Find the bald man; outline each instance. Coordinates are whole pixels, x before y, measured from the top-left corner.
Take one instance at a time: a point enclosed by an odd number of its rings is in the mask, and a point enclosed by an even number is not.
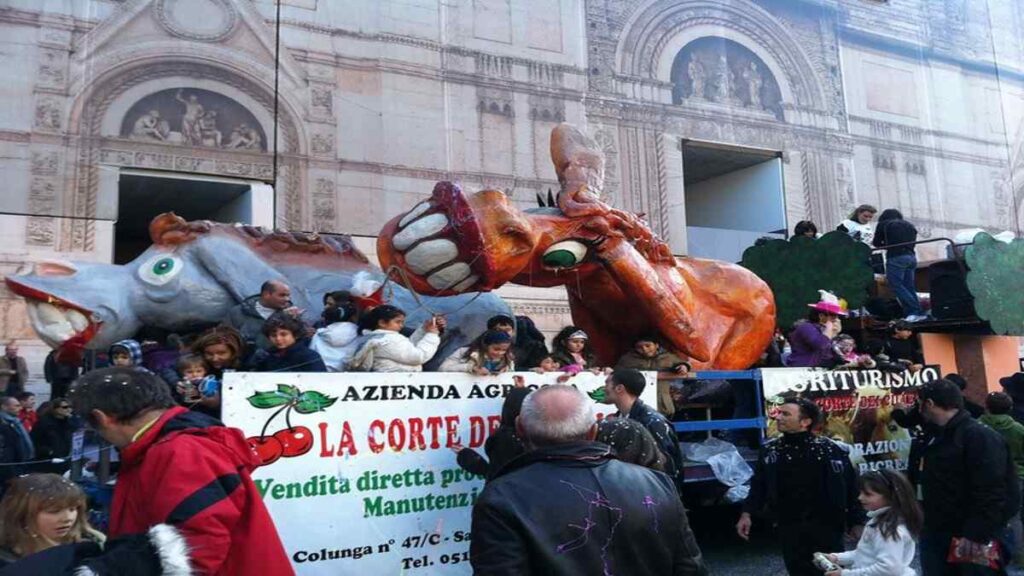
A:
[[[516,423],[517,432],[528,446],[528,452],[506,464],[486,486],[473,509],[471,559],[475,573],[491,576],[531,574],[705,575],[707,571],[672,479],[662,473],[616,460],[611,447],[593,441],[597,431],[592,401],[572,386],[557,385],[543,388],[527,395]]]
[[[289,286],[280,280],[268,280],[262,284],[259,294],[247,298],[230,310],[223,324],[236,328],[241,333],[246,344],[251,349],[264,349],[269,347],[270,343],[261,331],[264,321],[276,312],[283,311],[297,316],[301,312],[291,304],[291,294]]]

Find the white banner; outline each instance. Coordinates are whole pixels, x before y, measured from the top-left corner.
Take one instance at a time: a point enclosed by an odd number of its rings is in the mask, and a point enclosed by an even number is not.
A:
[[[499,424],[503,397],[514,388],[513,374],[482,377],[467,374],[429,373],[230,373],[225,375],[222,416],[227,425],[242,429],[266,463],[252,474],[298,575],[470,574],[469,553],[471,508],[483,488],[483,478],[460,470],[453,447],[460,445],[483,453],[483,442]],[[566,382],[599,399],[605,376],[583,372]],[[528,389],[553,384],[561,374],[519,373]],[[656,404],[656,373],[645,373],[648,383],[642,399],[652,406]],[[615,412],[614,405],[596,405],[599,418]]]
[[[782,368],[761,370],[767,415],[771,417],[786,397],[799,396],[814,401],[821,409],[824,416],[819,433],[849,446],[852,464],[861,472],[883,468],[906,470],[909,456],[911,440],[909,432],[892,421],[891,415],[896,406],[914,404],[918,390],[924,383],[939,379],[941,375],[937,366],[926,366],[921,371],[886,372],[878,370],[828,370],[817,368]],[[770,419],[767,434],[772,437],[777,434],[775,421]]]

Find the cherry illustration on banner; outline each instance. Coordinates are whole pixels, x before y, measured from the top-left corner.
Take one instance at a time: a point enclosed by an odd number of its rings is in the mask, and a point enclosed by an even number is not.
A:
[[[334,404],[337,399],[312,390],[301,392],[298,387],[287,384],[278,384],[275,390],[255,393],[247,399],[251,406],[258,409],[277,409],[266,421],[260,435],[247,438],[248,443],[263,465],[268,465],[283,457],[287,458],[300,456],[310,451],[313,445],[313,434],[307,426],[293,426],[290,420],[290,415],[293,410],[300,414],[310,414],[321,411]],[[271,423],[282,411],[285,415],[286,427],[268,436],[267,431]]]

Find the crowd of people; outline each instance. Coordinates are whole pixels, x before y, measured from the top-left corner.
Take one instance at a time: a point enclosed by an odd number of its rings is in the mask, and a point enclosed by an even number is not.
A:
[[[682,503],[684,458],[671,420],[680,402],[667,380],[692,373],[689,360],[665,348],[656,336],[643,336],[612,366],[603,366],[593,354],[586,331],[569,325],[556,334],[550,350],[529,317],[495,316],[472,342],[439,359],[448,326],[445,317],[435,315],[416,327],[406,326],[407,311],[338,291],[325,294],[319,321],[308,326],[290,300],[290,286],[272,279],[231,311],[224,323],[193,335],[143,335],[112,344],[101,367],[83,373],[51,354],[45,366],[52,398],[36,411],[34,395],[24,389],[29,374],[13,343],[0,360],[0,446],[0,574],[58,573],[87,569],[99,574],[292,574],[290,562],[250,475],[259,462],[241,432],[220,423],[221,383],[226,372],[418,372],[426,369],[483,376],[523,370],[561,373],[560,383],[583,371],[606,375],[600,401],[615,407],[615,415],[596,421],[591,399],[571,385],[558,384],[531,391],[519,385],[505,397],[499,426],[487,439],[483,452],[455,446],[458,466],[487,480],[473,510],[471,560],[476,574],[705,574],[709,573]],[[918,553],[924,576],[1001,573],[1015,553],[1024,556],[1021,492],[1024,487],[1024,375],[1004,379],[1005,393],[990,393],[983,408],[964,399],[967,382],[955,375],[923,385],[916,404],[893,411],[893,421],[912,431],[908,475],[886,469],[857,475],[845,446],[817,433],[823,413],[810,399],[788,398],[773,415],[780,436],[762,446],[735,531],[745,541],[756,524],[774,524],[790,575],[909,576]],[[920,370],[925,362],[914,337],[914,323],[924,318],[912,285],[914,228],[894,210],[882,211],[877,228],[869,226],[878,210],[864,204],[838,227],[856,240],[887,249],[885,273],[907,317],[890,325],[883,339],[860,349],[856,340],[842,331],[845,303],[826,291],[786,336],[778,333],[762,359],[762,365],[849,369]],[[106,535],[89,525],[83,490],[65,478],[74,432],[85,423],[120,451],[120,465]],[[659,371],[655,406],[640,399],[648,384],[641,371]],[[815,237],[816,225],[801,221],[796,234]]]

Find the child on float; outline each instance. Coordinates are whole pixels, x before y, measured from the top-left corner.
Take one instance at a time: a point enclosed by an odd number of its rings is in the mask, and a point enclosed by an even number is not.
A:
[[[627,368],[643,371],[671,372],[681,377],[687,375],[693,367],[678,355],[663,348],[657,338],[653,336],[640,336],[634,340],[633,348],[619,359],[615,367],[617,369]],[[659,377],[657,384],[657,410],[667,417],[672,417],[676,411],[669,380]]]
[[[254,357],[252,367],[255,372],[326,372],[327,370],[321,357],[316,351],[310,348],[304,337],[306,333],[306,325],[299,319],[287,313],[277,312],[264,321],[261,331],[272,345]]]
[[[589,337],[584,331],[574,326],[566,326],[554,337],[552,354],[554,358],[560,365],[562,371],[571,374],[575,374],[585,370],[600,370],[596,358],[588,344]]]
[[[209,373],[214,379],[212,383],[206,387],[201,399],[190,408],[219,418],[221,404],[221,395],[220,391],[224,373],[241,369],[246,351],[241,334],[235,329],[227,326],[216,326],[200,334],[192,344],[192,352],[204,360]],[[179,394],[183,394],[184,390],[179,390]]]
[[[91,528],[87,521],[86,497],[78,486],[57,474],[36,474],[21,475],[11,481],[0,505],[0,569],[22,558],[57,546],[91,540],[101,543],[106,540],[104,535]]]
[[[439,368],[439,372],[463,372],[483,376],[515,371],[514,361],[511,350],[513,339],[507,331],[492,329],[485,332],[468,346],[460,348],[443,362]]]
[[[333,308],[325,310],[322,315],[322,320],[326,325],[317,329],[310,341],[310,348],[316,351],[321,357],[329,372],[345,372],[356,351],[359,332],[358,325],[353,321],[356,311],[354,305],[345,304]]]
[[[910,482],[901,474],[893,470],[882,469],[868,472],[860,477],[860,491],[859,500],[866,511],[869,519],[855,550],[827,555],[830,561],[843,568],[828,572],[825,576],[913,576],[917,573],[911,567],[915,554],[915,539],[920,532],[923,522],[923,515]]]
[[[187,406],[192,406],[198,403],[204,398],[210,398],[219,393],[219,380],[211,374],[208,366],[203,357],[195,354],[185,354],[179,358],[175,366],[180,381],[174,387],[180,401]]]
[[[844,333],[836,336],[833,340],[833,347],[837,360],[836,369],[874,369],[877,365],[870,355],[858,353],[856,349],[856,340],[851,336]]]
[[[553,353],[546,353],[544,356],[540,357],[538,366],[532,369],[535,373],[561,372],[562,370],[561,365],[557,359],[556,360]]]
[[[360,324],[364,329],[359,341],[359,347],[350,365],[350,369],[377,372],[422,372],[422,366],[434,356],[440,343],[440,331],[446,326],[446,320],[440,316],[434,316],[424,322],[411,336],[407,337],[401,333],[405,325],[406,313],[401,309],[392,305],[384,304],[373,308],[361,319]]]
[[[141,366],[142,360],[142,348],[138,341],[131,339],[125,339],[112,344],[108,351],[109,362],[111,366],[120,367],[126,367]]]

